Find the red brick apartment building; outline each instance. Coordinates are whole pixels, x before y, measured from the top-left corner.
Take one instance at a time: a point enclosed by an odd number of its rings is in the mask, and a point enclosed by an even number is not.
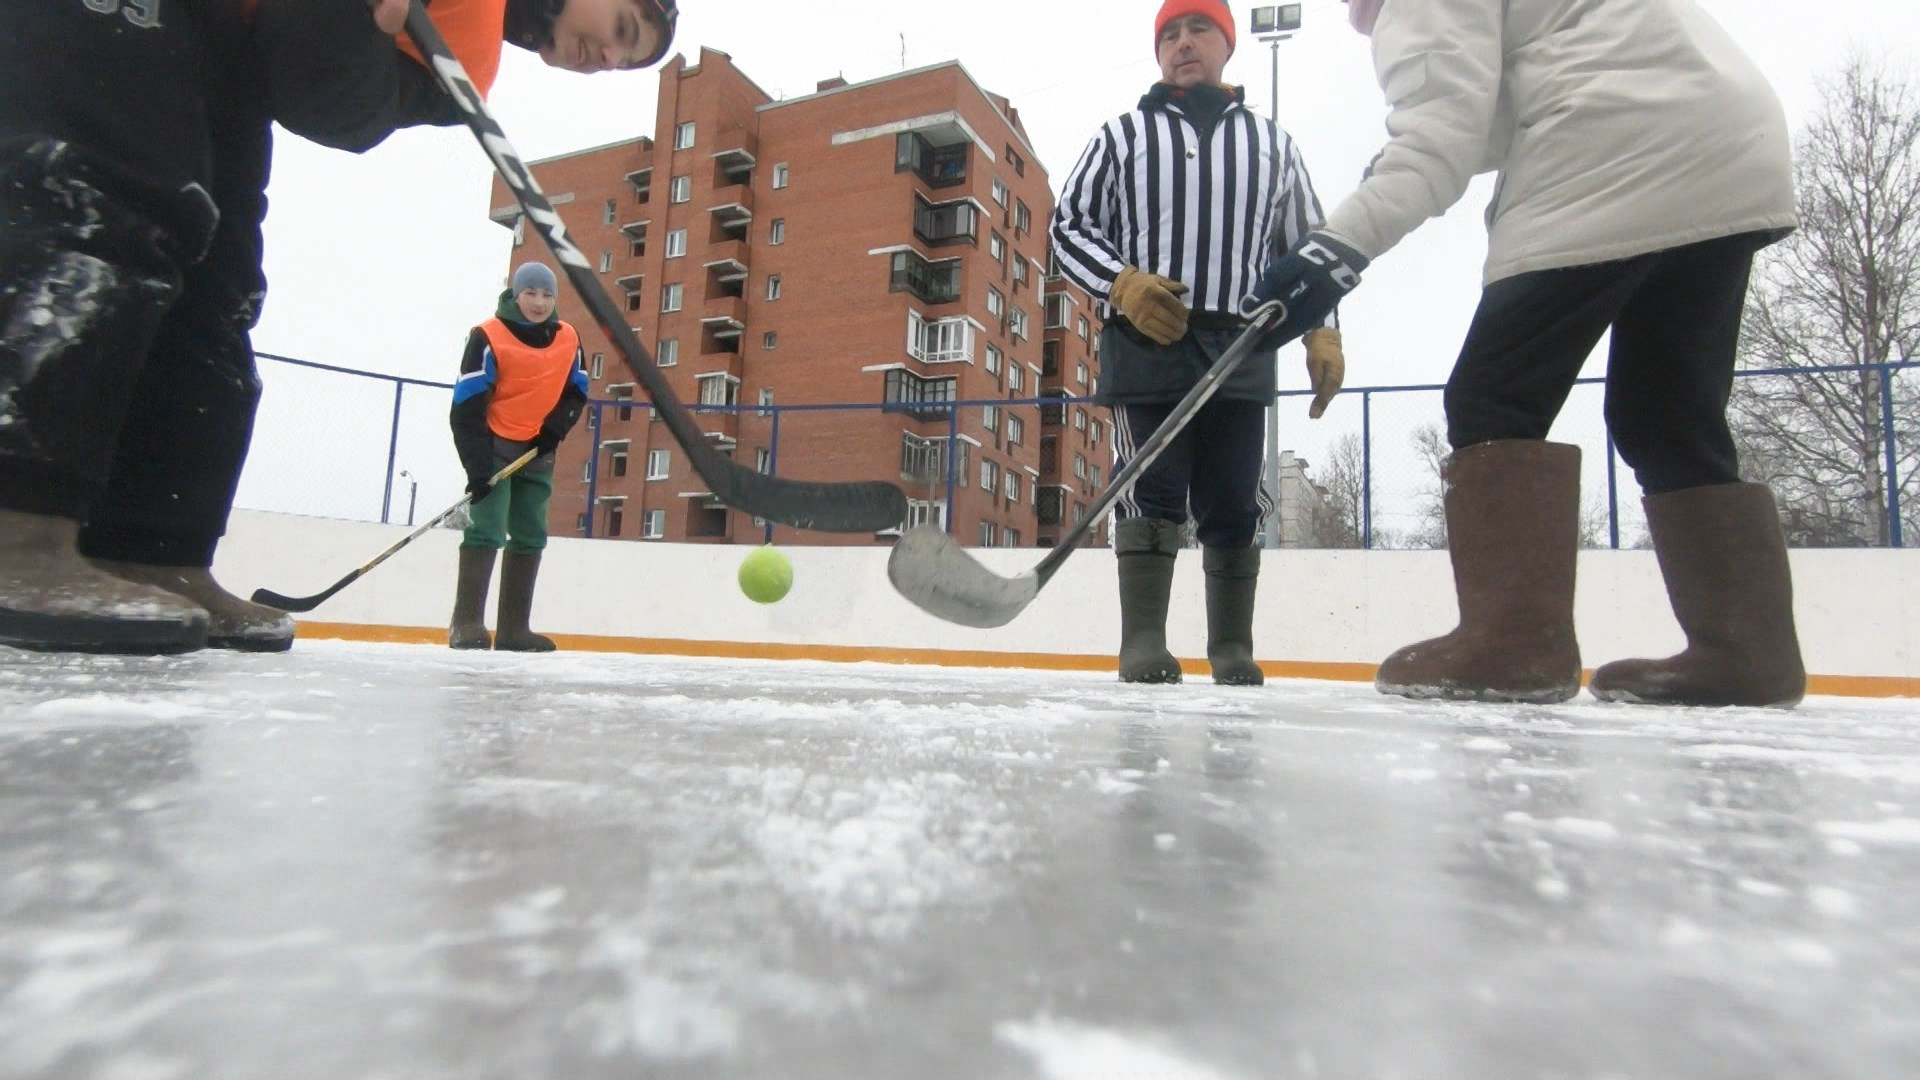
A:
[[[708,437],[739,460],[811,480],[897,480],[913,500],[912,524],[952,519],[955,536],[970,546],[1047,546],[1083,516],[1113,468],[1107,412],[1078,404],[945,408],[944,403],[1087,395],[1096,383],[1099,322],[1087,295],[1050,273],[1047,229],[1055,202],[1010,102],[983,90],[958,63],[950,62],[854,85],[828,79],[812,95],[775,101],[716,50],[702,49],[696,65],[676,56],[661,72],[655,134],[533,163],[532,170],[685,403],[745,407],[696,414]],[[585,422],[561,450],[550,524],[554,534],[686,542],[761,543],[765,526],[713,500],[663,426],[644,409],[601,411],[598,450]],[[582,330],[596,400],[645,397],[565,284],[559,313]],[[521,228],[509,193],[495,180],[492,218],[517,230],[513,263],[546,254]],[[780,529],[780,543],[885,543],[891,540]],[[858,403],[872,408],[767,412],[758,407]],[[947,506],[948,452],[957,445],[953,506]]]

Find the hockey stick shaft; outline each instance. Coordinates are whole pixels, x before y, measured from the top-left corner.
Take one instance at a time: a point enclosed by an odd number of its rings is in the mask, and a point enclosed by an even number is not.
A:
[[[458,107],[498,173],[561,266],[573,288],[647,394],[654,411],[689,457],[690,463],[720,501],[770,521],[804,529],[835,532],[875,532],[898,525],[906,517],[907,499],[897,486],[881,481],[830,483],[793,480],[765,474],[736,462],[713,448],[601,284],[588,259],[567,234],[560,217],[487,108],[483,98],[430,19],[421,0],[413,0],[406,19],[406,32],[428,62],[432,74]]]
[[[289,597],[264,589],[256,590],[251,599],[255,603],[294,613],[310,612],[417,539],[438,526],[472,501],[471,494],[465,496],[363,565],[349,573],[325,591],[308,597]],[[529,450],[494,474],[489,483],[496,486],[508,479],[538,457],[538,448]]]

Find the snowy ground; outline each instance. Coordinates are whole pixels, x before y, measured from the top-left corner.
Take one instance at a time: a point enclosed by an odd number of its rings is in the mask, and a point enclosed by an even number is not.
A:
[[[0,1076],[149,1080],[513,1078],[1128,1080],[1151,1078],[1909,1078],[1920,1074],[1920,740],[1915,703],[1817,701],[1795,713],[1410,705],[1342,684],[1124,689],[1107,676],[563,655],[527,658],[304,642],[287,658],[212,654],[169,661],[0,655]]]

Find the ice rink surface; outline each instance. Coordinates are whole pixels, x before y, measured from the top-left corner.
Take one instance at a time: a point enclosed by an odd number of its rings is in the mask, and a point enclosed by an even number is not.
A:
[[[1920,703],[1818,699],[1794,712],[1448,705],[1388,700],[1359,685],[1295,682],[1254,689],[1119,686],[1110,675],[574,655],[527,657],[302,641],[291,655],[132,660],[0,653],[0,1076],[159,1080],[534,1078],[1006,1080],[1880,1078],[1920,1077]]]

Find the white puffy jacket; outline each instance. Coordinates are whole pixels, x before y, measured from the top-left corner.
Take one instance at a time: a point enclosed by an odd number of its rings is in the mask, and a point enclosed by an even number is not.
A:
[[[1475,173],[1497,169],[1501,175],[1487,215],[1490,244],[1485,283],[1530,271],[1603,262],[1747,231],[1790,229],[1797,225],[1789,139],[1781,106],[1760,70],[1693,0],[1385,0],[1374,29],[1372,55],[1389,106],[1389,141],[1358,188],[1328,218],[1324,230],[1373,259],[1459,200]]]

